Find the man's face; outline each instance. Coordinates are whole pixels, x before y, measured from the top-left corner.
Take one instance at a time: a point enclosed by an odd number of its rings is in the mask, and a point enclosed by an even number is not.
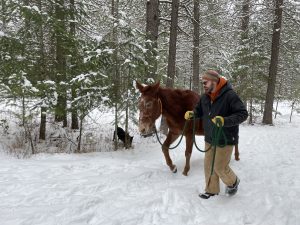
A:
[[[206,95],[207,94],[212,93],[216,86],[216,82],[215,82],[211,80],[205,79],[206,78],[202,79],[202,84]]]

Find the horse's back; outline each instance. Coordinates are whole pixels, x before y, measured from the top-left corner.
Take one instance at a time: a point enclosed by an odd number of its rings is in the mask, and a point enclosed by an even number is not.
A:
[[[194,109],[199,102],[200,100],[200,95],[197,93],[191,90],[182,90],[182,94],[183,96],[184,102],[187,106],[186,110],[194,110]],[[196,119],[195,124],[195,134],[198,135],[204,135],[202,120],[198,119]],[[188,127],[189,133],[193,130],[193,124],[192,126],[193,121],[190,121],[190,123]]]
[[[183,89],[185,90],[179,89],[174,89],[181,97],[181,102],[178,103],[184,106],[185,110],[193,110],[196,106],[200,99],[200,95],[197,93],[191,90],[189,90]]]

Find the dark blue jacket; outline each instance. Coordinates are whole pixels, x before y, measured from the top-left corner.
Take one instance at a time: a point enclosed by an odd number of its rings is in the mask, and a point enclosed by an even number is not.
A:
[[[194,110],[195,116],[197,118],[201,118],[203,122],[204,133],[206,142],[211,143],[212,141],[212,134],[214,123],[210,120],[216,116],[220,116],[224,117],[224,130],[227,140],[227,145],[234,145],[238,143],[239,135],[238,137],[239,129],[239,124],[246,120],[248,116],[248,113],[243,103],[238,96],[233,90],[230,84],[227,82],[221,89],[219,94],[216,98],[214,102],[212,102],[209,96],[205,94],[201,96],[200,100]],[[224,144],[224,138],[220,139],[220,144]]]

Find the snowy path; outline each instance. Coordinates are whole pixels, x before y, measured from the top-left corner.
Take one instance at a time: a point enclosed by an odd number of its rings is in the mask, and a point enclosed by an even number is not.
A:
[[[30,159],[19,160],[0,155],[0,225],[70,224],[133,225],[163,224],[186,225],[244,225],[248,224],[263,225],[300,225],[300,125],[280,124],[275,127],[261,126],[241,126],[240,139],[241,162],[232,162],[232,166],[241,179],[240,189],[237,195],[231,198],[221,195],[204,201],[198,197],[198,193],[204,188],[203,163],[203,154],[194,150],[191,165],[191,170],[188,177],[184,177],[181,173],[184,165],[184,145],[172,152],[171,156],[178,168],[178,174],[172,174],[165,164],[159,145],[147,139],[138,139],[134,150],[105,153],[99,153],[76,155],[59,154],[55,155],[38,155]],[[197,139],[201,144],[202,138]]]

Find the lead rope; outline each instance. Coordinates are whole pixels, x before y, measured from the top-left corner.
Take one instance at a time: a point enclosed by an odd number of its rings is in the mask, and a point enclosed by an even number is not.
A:
[[[176,148],[177,147],[178,147],[182,140],[184,135],[184,131],[185,131],[187,124],[187,120],[184,125],[184,128],[183,128],[179,142],[174,146],[173,147],[169,147],[170,150],[171,148],[171,150]],[[163,144],[160,140],[157,132],[156,126],[154,125],[156,137],[161,146],[163,146]],[[161,111],[161,116],[162,114],[162,103],[160,98],[158,98],[158,101],[160,105]]]
[[[217,146],[221,147],[222,148],[226,146],[227,144],[227,139],[222,126],[222,121],[219,119],[216,120],[216,124],[214,124],[212,134],[213,132],[212,138],[212,142],[209,148],[205,150],[201,150],[198,146],[195,139],[195,123],[196,119],[194,117],[193,119],[193,143],[198,151],[202,152],[204,153],[208,151],[213,147],[213,156],[211,164],[211,169],[209,179],[207,185],[208,186],[209,186],[212,174],[213,174],[215,161],[216,151]],[[179,141],[175,146],[171,147],[168,148],[171,149],[171,150],[176,148],[177,147],[178,147],[182,140],[184,135],[184,132],[187,126],[188,120],[186,120],[183,130],[181,134],[181,137]],[[155,128],[155,133],[158,141],[161,145],[162,147],[163,143],[159,139],[156,127]],[[222,145],[221,146],[220,139],[222,135],[224,139],[224,144]]]
[[[204,150],[201,150],[198,146],[196,142],[195,133],[195,128],[196,120],[193,116],[193,135],[192,133],[193,137],[193,143],[198,151],[202,152],[203,153],[204,153],[210,150],[212,146],[212,144],[208,149]]]
[[[213,147],[214,147],[214,153],[212,163],[211,174],[212,176],[215,159],[216,149],[217,146],[222,147],[226,146],[227,144],[227,139],[224,132],[222,127],[222,123],[220,119],[218,119],[216,120],[216,124],[214,124],[213,130],[212,143],[209,148],[205,150],[201,150],[198,146],[196,142],[195,135],[195,129],[196,119],[197,118],[193,117],[193,134],[192,132],[193,139],[193,143],[198,151],[202,152],[204,153],[208,151]],[[184,135],[184,132],[187,126],[188,120],[186,120],[184,126],[183,130],[182,130],[180,139],[178,143],[174,146],[173,147],[169,147],[170,150],[174,149],[177,147],[178,147],[182,140]],[[163,146],[163,144],[160,140],[157,131],[156,127],[154,124],[156,137],[161,146]],[[161,116],[162,114],[162,103],[160,98],[158,96],[158,102],[160,106]],[[222,145],[219,143],[221,135],[224,137],[224,145]]]
[[[209,186],[211,179],[211,178],[213,174],[215,161],[216,151],[217,146],[221,147],[222,148],[226,146],[227,144],[227,139],[222,126],[222,122],[220,119],[216,119],[216,124],[214,124],[213,131],[212,139],[212,143],[210,147],[210,149],[213,145],[213,156],[211,164],[211,168],[210,175],[208,181],[207,186]],[[222,135],[224,139],[224,143],[222,146],[220,142],[221,135]]]

